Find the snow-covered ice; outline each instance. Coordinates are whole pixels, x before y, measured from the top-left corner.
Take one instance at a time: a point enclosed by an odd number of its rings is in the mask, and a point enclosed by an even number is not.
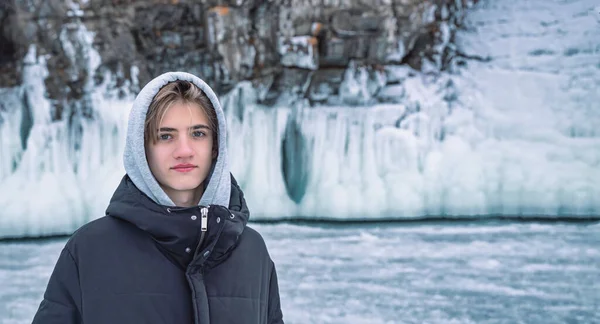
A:
[[[328,226],[273,225],[252,224],[264,237],[278,272],[284,319],[291,324],[363,323],[367,324],[398,323],[593,323],[600,321],[598,310],[600,299],[596,286],[600,279],[600,224],[551,224],[492,222],[458,223],[435,223]],[[0,243],[0,323],[9,324],[30,323],[37,308],[56,259],[66,240]]]

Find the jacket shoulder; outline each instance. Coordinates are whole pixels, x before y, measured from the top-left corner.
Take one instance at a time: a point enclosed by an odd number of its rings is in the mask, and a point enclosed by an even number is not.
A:
[[[135,232],[140,231],[132,225],[111,216],[104,216],[87,223],[75,231],[67,242],[66,246],[72,254],[77,254],[78,250],[88,247],[108,244],[112,245],[128,236],[131,236],[130,232]]]
[[[256,230],[249,226],[246,226],[242,235],[243,238],[253,243],[254,244],[262,246],[266,248],[266,244],[261,234]]]
[[[87,236],[102,235],[109,233],[118,228],[123,227],[123,222],[110,216],[104,216],[97,219],[91,221],[83,225],[72,234],[71,239],[75,240],[81,239]]]
[[[256,256],[261,255],[265,257],[270,259],[270,257],[267,246],[264,239],[260,233],[256,230],[251,227],[246,226],[240,238],[240,247]]]

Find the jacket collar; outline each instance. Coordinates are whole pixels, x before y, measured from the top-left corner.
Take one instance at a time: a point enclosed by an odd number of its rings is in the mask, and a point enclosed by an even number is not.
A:
[[[207,230],[205,238],[197,251],[201,230],[201,205],[187,208],[176,208],[159,205],[152,200],[138,189],[126,174],[122,180],[115,192],[106,211],[106,215],[120,219],[133,225],[149,234],[167,256],[178,265],[186,269],[188,265],[199,266],[206,264],[209,268],[225,260],[235,247],[249,219],[249,212],[242,192],[232,175],[231,177],[231,186],[230,203],[228,208],[216,205],[209,207],[209,216]]]

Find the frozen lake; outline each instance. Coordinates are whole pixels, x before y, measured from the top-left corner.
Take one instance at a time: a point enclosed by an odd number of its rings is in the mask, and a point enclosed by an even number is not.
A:
[[[500,221],[481,222],[372,224],[366,225],[328,225],[252,224],[266,240],[278,269],[284,317],[287,323],[585,323],[600,322],[600,223],[516,223]],[[0,324],[30,323],[39,303],[49,276],[65,239],[39,241],[16,241],[0,243]]]

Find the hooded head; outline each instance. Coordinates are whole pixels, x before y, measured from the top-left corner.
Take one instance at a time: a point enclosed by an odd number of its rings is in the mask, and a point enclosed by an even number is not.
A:
[[[231,186],[226,146],[226,122],[221,106],[214,92],[204,81],[193,75],[182,72],[170,72],[161,75],[149,82],[137,96],[130,114],[124,156],[124,166],[127,174],[136,187],[156,203],[165,206],[176,206],[172,198],[175,192],[193,189],[198,186],[204,191],[197,205],[214,205],[229,206]],[[190,83],[200,90],[190,89]],[[181,93],[188,96],[179,98]]]

